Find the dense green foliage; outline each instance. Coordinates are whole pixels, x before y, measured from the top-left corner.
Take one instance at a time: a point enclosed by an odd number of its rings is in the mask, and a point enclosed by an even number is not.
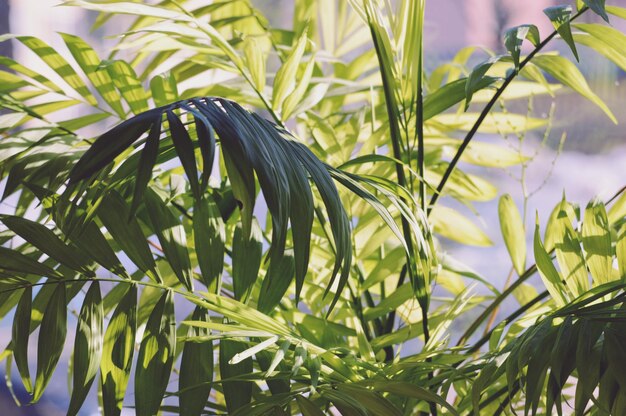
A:
[[[626,70],[626,35],[605,24],[574,22],[580,15],[596,13],[604,20],[626,18],[626,10],[591,0],[545,9],[556,30],[546,36],[531,24],[512,28],[504,34],[505,55],[494,55],[469,70],[468,61],[483,52],[467,47],[449,62],[427,73],[423,67],[424,0],[389,2],[370,0],[296,0],[292,27],[273,29],[251,0],[192,2],[167,0],[150,4],[104,0],[68,0],[63,3],[99,12],[95,27],[109,24],[125,14],[130,25],[105,61],[81,38],[61,33],[67,51],[58,51],[35,37],[6,35],[31,50],[49,67],[48,73],[38,73],[6,57],[0,57],[0,107],[0,178],[15,207],[0,218],[0,316],[12,322],[12,340],[2,354],[10,378],[14,361],[26,389],[37,403],[49,382],[65,347],[72,349],[70,414],[76,414],[95,383],[104,415],[117,415],[127,405],[140,415],[170,412],[184,414],[258,414],[349,415],[562,413],[565,401],[578,414],[626,414],[626,383],[622,357],[626,349],[626,192],[605,203],[594,200],[583,210],[563,200],[551,214],[544,234],[537,224],[532,251],[537,265],[528,265],[524,216],[509,195],[500,196],[498,213],[514,279],[501,290],[442,251],[440,237],[476,247],[493,244],[480,227],[456,209],[440,204],[455,200],[468,206],[498,197],[498,190],[484,178],[458,169],[458,162],[502,169],[527,163],[528,157],[507,147],[473,140],[478,132],[522,137],[531,130],[549,130],[551,120],[513,111],[515,103],[569,88],[596,104],[611,121],[616,119],[570,59],[542,49],[556,37],[564,41],[578,60],[577,46],[590,47]],[[515,296],[520,307],[502,322],[494,322],[499,305]],[[538,272],[547,290],[537,293],[526,281]],[[35,379],[28,371],[36,333],[38,338]],[[118,57],[129,49],[135,54],[130,63]],[[93,131],[115,125],[93,140]],[[82,305],[68,321],[71,305]]]

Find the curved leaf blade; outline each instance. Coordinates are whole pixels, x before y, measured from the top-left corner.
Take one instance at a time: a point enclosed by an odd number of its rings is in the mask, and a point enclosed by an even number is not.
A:
[[[606,210],[604,204],[596,200],[589,203],[585,211],[584,220],[582,226],[582,243],[585,253],[585,257],[586,263],[589,268],[595,284],[599,285],[607,283],[611,280],[612,271],[613,253],[610,227]]]
[[[245,299],[250,289],[257,279],[262,259],[262,231],[255,219],[252,224],[252,230],[249,237],[245,237],[242,227],[236,226],[233,237],[232,258],[232,272],[234,296],[238,300]]]
[[[184,416],[192,416],[201,414],[206,404],[210,394],[214,368],[213,357],[213,343],[210,341],[199,342],[187,341],[184,345],[180,367],[179,390],[180,415]],[[191,317],[194,321],[209,322],[210,318],[207,312],[204,308],[197,306]],[[200,337],[209,335],[209,330],[204,328],[190,326],[188,336],[193,336]]]
[[[203,283],[209,288],[214,282],[218,282],[217,286],[219,286],[224,263],[224,252],[226,236],[225,225],[220,213],[219,209],[213,198],[209,195],[205,195],[201,200],[195,201],[193,213],[193,228],[195,249]],[[234,293],[238,293],[237,288]],[[237,262],[233,261],[233,265]]]
[[[102,398],[104,414],[111,415],[120,415],[129,379],[133,356],[137,323],[137,289],[135,285],[131,285],[126,293],[117,306],[109,322],[104,338],[102,357],[100,367],[102,390]]]
[[[144,199],[152,227],[161,245],[165,257],[178,279],[188,291],[193,291],[193,287],[192,278],[193,274],[187,248],[186,235],[180,220],[152,189],[147,189]]]
[[[24,290],[21,296],[16,309],[12,327],[12,333],[13,355],[24,386],[27,392],[32,392],[32,385],[30,377],[28,354],[28,344],[30,332],[32,305],[32,286],[27,286]]]
[[[76,415],[79,411],[87,395],[96,376],[101,359],[104,336],[103,327],[104,314],[99,282],[92,283],[85,297],[78,319],[73,356],[73,387],[67,414]]]
[[[572,7],[568,5],[566,6],[560,5],[562,6],[555,6],[544,9],[544,13],[550,20],[561,37],[567,44],[569,46],[577,61],[580,61],[572,35],[570,21],[572,11]]]
[[[114,190],[104,195],[97,211],[98,216],[113,238],[123,251],[139,268],[150,275],[153,279],[157,280],[156,265],[148,245],[147,240],[136,218],[130,216],[130,211],[128,206],[122,196]]]
[[[41,324],[38,342],[37,359],[37,374],[31,403],[36,403],[41,397],[50,380],[62,353],[65,342],[67,330],[67,312],[66,289],[64,283],[60,283],[55,290],[46,307]]]
[[[498,212],[500,221],[500,225],[504,241],[512,261],[514,268],[520,277],[525,271],[526,255],[525,229],[521,215],[515,203],[509,194],[505,194],[500,199],[498,207]]]
[[[166,291],[159,300],[148,319],[138,355],[135,377],[135,404],[137,415],[142,416],[151,416],[157,414],[167,387],[175,356],[176,336],[174,310],[172,295],[171,291]]]
[[[572,62],[565,58],[560,56],[550,55],[539,55],[534,57],[533,63],[562,83],[569,87],[598,106],[614,123],[617,123],[615,116],[603,101],[591,90],[584,77]]]

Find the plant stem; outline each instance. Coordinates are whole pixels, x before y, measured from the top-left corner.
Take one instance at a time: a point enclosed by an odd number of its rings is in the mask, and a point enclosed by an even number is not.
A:
[[[532,265],[521,275],[519,279],[514,282],[492,302],[472,324],[461,337],[457,343],[457,346],[463,345],[469,338],[480,326],[484,320],[488,318],[491,313],[518,287],[535,273],[537,269],[536,265]]]
[[[527,311],[533,306],[544,299],[549,296],[549,292],[546,290],[538,295],[530,301],[522,306],[505,318],[502,322],[506,325],[512,322],[520,316]],[[490,338],[495,329],[495,328],[485,333],[482,338],[475,343],[467,352],[468,356],[475,352],[479,350]]]
[[[437,202],[443,190],[465,150],[475,135],[485,119],[502,94],[511,83],[517,76],[520,70],[524,68],[535,56],[539,52],[559,33],[555,30],[541,42],[537,46],[520,64],[519,68],[508,75],[503,83],[497,90],[495,94],[481,112],[478,118],[464,139],[450,163],[437,187],[436,191],[433,195],[427,209],[427,214],[430,214],[433,208]],[[569,21],[573,21],[589,9],[583,6],[575,15],[571,17]]]
[[[499,310],[499,306],[493,310],[485,327],[484,334],[486,334],[491,331],[491,327],[495,321],[496,318]],[[514,268],[511,268],[504,285],[504,290],[509,287],[514,272]]]
[[[386,107],[388,116],[393,157],[399,161],[403,161],[403,154],[401,146],[402,140],[397,111],[398,106],[394,93],[394,89],[389,80],[393,78],[393,74],[388,73],[389,69],[386,64],[383,57],[383,46],[379,44],[378,37],[372,23],[370,23],[370,29],[378,60],[383,84],[383,90],[385,95]],[[414,285],[417,279],[411,266],[412,259],[409,257],[414,252],[411,229],[407,219],[403,216],[401,216],[403,235],[408,250],[407,259],[407,268],[411,278],[411,281]],[[407,189],[408,184],[402,163],[398,162],[395,165],[399,185]],[[427,308],[421,305],[422,316],[424,325],[428,325],[428,317]],[[406,203],[405,199],[401,197],[401,200]],[[368,12],[368,19],[372,18]]]
[[[419,194],[419,198],[422,210],[426,212],[426,185],[424,177],[425,171],[425,151],[424,147],[423,114],[423,92],[422,83],[420,79],[417,92],[418,98],[417,119],[416,123],[418,143],[418,172],[420,177]]]

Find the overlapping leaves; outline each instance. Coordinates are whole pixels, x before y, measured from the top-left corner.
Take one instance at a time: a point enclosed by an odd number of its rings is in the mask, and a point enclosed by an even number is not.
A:
[[[202,203],[216,150],[217,135],[233,190],[240,206],[243,239],[250,239],[252,215],[257,196],[256,180],[260,185],[272,219],[272,234],[269,265],[281,263],[284,255],[289,223],[292,228],[295,267],[294,271],[298,297],[307,270],[314,206],[308,178],[314,183],[324,202],[336,248],[336,260],[329,287],[333,284],[336,274],[340,273],[335,300],[346,283],[351,260],[350,227],[336,188],[325,166],[305,147],[288,138],[288,134],[264,119],[248,112],[234,102],[218,98],[200,98],[182,101],[146,112],[123,122],[98,138],[75,165],[69,175],[70,188],[86,180],[93,181],[97,174],[138,141],[144,133],[148,132],[136,172],[128,172],[129,176],[136,176],[133,208],[138,205],[137,198],[141,198],[155,163],[161,142],[170,139],[189,181],[196,203]],[[149,193],[147,200],[153,206],[149,211],[154,226],[164,230],[157,233],[169,260],[177,262],[173,266],[185,286],[190,287],[188,268],[185,264],[184,243],[175,234],[175,217],[166,210],[160,213],[158,201]],[[196,162],[196,147],[201,155],[203,170],[199,174]],[[194,121],[195,130],[191,135],[184,123]],[[121,212],[113,207],[102,212]],[[166,138],[161,138],[161,131],[168,132]],[[165,116],[168,128],[162,128]],[[282,276],[281,279],[289,280],[291,276]]]

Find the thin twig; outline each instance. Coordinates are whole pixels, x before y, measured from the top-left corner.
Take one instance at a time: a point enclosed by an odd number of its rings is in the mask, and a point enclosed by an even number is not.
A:
[[[480,127],[487,116],[502,94],[519,73],[535,56],[539,52],[559,33],[555,30],[538,45],[521,63],[517,71],[513,71],[508,75],[503,83],[497,90],[495,94],[481,112],[477,120],[465,137],[462,143],[459,147],[455,155],[449,164],[438,186],[436,191],[433,195],[427,209],[427,214],[431,213],[449,179],[466,148],[474,137]],[[569,21],[573,21],[589,9],[583,6],[580,11],[573,16]]]

